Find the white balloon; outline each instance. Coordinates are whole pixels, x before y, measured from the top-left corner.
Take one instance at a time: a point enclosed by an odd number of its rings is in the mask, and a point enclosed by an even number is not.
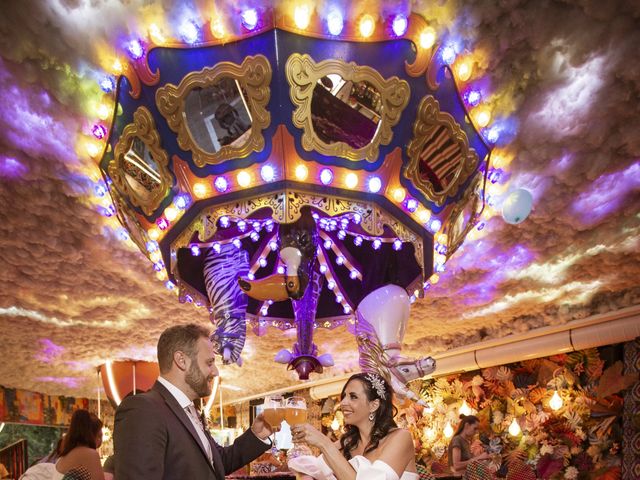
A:
[[[517,189],[509,194],[502,204],[502,216],[505,221],[510,224],[518,224],[524,221],[530,213],[532,208],[533,198],[530,192],[524,189]]]

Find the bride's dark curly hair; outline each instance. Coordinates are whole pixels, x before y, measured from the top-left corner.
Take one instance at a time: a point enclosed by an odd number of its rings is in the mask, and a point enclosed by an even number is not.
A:
[[[376,449],[380,441],[388,434],[390,430],[397,427],[394,418],[397,413],[397,409],[392,402],[393,391],[384,378],[376,374],[359,373],[351,376],[343,388],[340,399],[344,398],[347,385],[352,381],[357,380],[361,382],[367,395],[367,398],[370,402],[378,399],[380,404],[378,409],[374,412],[375,416],[371,432],[371,436],[369,444],[365,446],[364,454]],[[344,457],[348,460],[352,458],[351,451],[356,448],[360,440],[359,429],[353,425],[345,425],[345,432],[340,439],[341,448],[340,449]],[[380,396],[371,380],[367,375],[372,376],[380,380],[380,384],[384,389],[384,399]]]

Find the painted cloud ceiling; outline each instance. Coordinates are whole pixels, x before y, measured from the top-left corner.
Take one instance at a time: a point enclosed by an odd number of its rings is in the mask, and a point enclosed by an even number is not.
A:
[[[510,189],[527,188],[534,196],[533,212],[523,224],[509,226],[497,213],[449,262],[437,285],[413,305],[404,349],[407,354],[426,354],[640,303],[640,57],[640,3],[633,1],[444,1],[386,2],[389,8],[422,13],[441,35],[455,37],[464,47],[475,52],[495,112],[509,119],[513,134],[501,157],[509,180],[493,192],[498,199]],[[104,69],[100,55],[118,38],[138,29],[137,20],[145,16],[177,17],[183,8],[206,10],[205,2],[153,2],[137,0],[12,0],[2,2],[0,21],[0,346],[0,385],[57,394],[97,397],[96,367],[111,358],[154,359],[156,339],[164,328],[177,322],[209,323],[206,310],[178,302],[132,243],[123,240],[115,222],[100,215],[93,188],[98,171],[95,162],[76,147],[90,127],[89,119],[100,91],[95,79]],[[222,367],[229,398],[285,386],[296,380],[283,366],[272,363],[274,353],[291,345],[296,335],[270,329],[264,337],[248,334],[244,367]],[[356,342],[342,327],[332,331],[319,330],[314,340],[323,352],[332,352],[337,364],[324,375],[342,374],[357,368]],[[375,2],[352,5],[353,10],[381,9]]]

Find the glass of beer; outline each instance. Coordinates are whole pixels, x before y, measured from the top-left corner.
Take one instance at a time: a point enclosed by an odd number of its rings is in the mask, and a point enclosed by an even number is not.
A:
[[[264,397],[263,412],[264,418],[271,426],[274,432],[274,436],[273,443],[272,452],[275,456],[279,451],[276,444],[276,432],[280,430],[281,424],[285,417],[285,403],[284,398],[280,395],[272,395]]]
[[[304,398],[295,396],[288,398],[286,403],[285,418],[286,422],[292,427],[296,426],[307,422],[307,406]],[[289,450],[287,456],[289,459],[304,455],[309,455],[312,453],[308,446],[299,444],[295,442],[293,448]]]

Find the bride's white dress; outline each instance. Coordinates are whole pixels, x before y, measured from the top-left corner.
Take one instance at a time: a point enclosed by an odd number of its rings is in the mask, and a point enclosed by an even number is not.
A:
[[[356,472],[356,480],[419,480],[419,474],[405,471],[401,477],[386,463],[380,460],[372,462],[363,456],[357,455],[348,461],[353,467]],[[319,457],[309,456],[302,456],[289,460],[288,465],[290,469],[303,473],[312,477],[317,480],[337,480],[331,469],[324,460],[321,454]]]

